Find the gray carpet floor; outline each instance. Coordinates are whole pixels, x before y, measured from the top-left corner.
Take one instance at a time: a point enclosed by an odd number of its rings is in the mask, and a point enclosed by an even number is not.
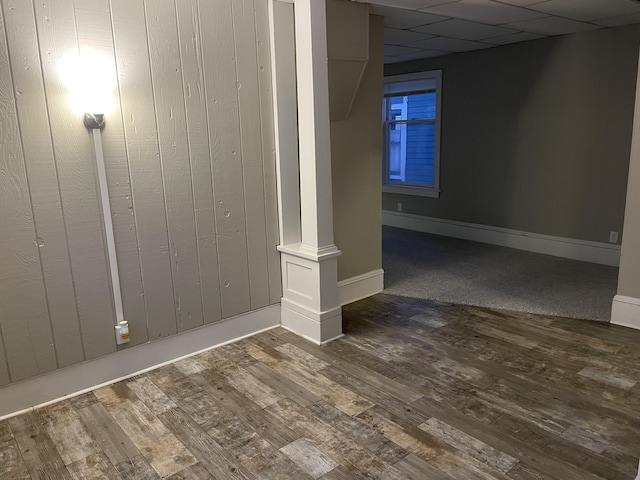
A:
[[[444,237],[384,226],[383,231],[383,266],[385,273],[385,293],[409,297],[508,310],[592,320],[609,321],[611,304],[617,288],[618,268],[527,252],[509,248]]]

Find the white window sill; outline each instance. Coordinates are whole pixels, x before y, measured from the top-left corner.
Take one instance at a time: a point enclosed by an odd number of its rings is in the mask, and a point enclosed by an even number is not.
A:
[[[382,193],[389,193],[409,195],[427,197],[435,198],[439,198],[440,194],[440,190],[422,187],[410,186],[398,185],[382,184]]]

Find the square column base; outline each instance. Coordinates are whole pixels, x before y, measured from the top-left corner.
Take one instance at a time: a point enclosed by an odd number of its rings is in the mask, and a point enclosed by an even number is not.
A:
[[[337,259],[341,252],[334,245],[313,251],[300,244],[280,247],[282,267],[283,295],[281,302],[281,322],[282,326],[317,344],[323,344],[342,336],[342,316],[338,298]]]
[[[615,295],[612,306],[611,323],[617,325],[625,326],[631,328],[640,329],[640,299],[636,298],[619,295]]]
[[[329,311],[320,313],[312,311],[305,307],[301,306],[282,298],[281,303],[281,326],[295,333],[316,344],[320,345],[326,343],[344,336],[342,332],[342,321],[341,308],[338,307]]]

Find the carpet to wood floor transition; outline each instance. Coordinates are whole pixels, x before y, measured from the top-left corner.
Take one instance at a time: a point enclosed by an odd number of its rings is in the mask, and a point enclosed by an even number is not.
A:
[[[499,309],[604,321],[610,321],[612,301],[617,292],[618,267],[614,267],[529,252],[510,248],[383,226],[383,266],[385,274],[385,293],[450,303],[480,306]]]
[[[640,332],[607,324],[442,304],[381,294],[344,307],[345,337],[320,348],[280,328],[195,356],[112,385],[0,422],[0,479],[294,479],[484,479],[629,480],[635,477],[640,446]]]

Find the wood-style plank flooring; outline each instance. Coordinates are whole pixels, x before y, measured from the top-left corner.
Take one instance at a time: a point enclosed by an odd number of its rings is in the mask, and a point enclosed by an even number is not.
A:
[[[640,453],[640,332],[607,324],[487,310],[384,295],[379,295],[344,307],[345,337],[320,348],[280,328],[198,355],[75,398],[0,422],[0,479],[310,479],[526,479],[589,480],[634,478]]]

